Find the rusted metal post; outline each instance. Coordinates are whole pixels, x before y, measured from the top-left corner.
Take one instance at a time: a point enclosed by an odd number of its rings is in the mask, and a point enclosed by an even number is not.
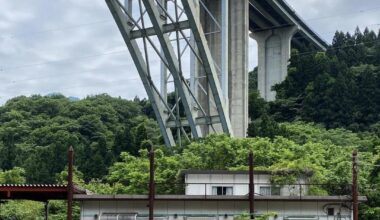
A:
[[[155,182],[154,177],[155,173],[154,160],[154,149],[152,145],[149,155],[150,167],[150,171],[149,190],[149,220],[153,220],[154,218],[154,209],[155,191]]]
[[[254,210],[254,195],[255,191],[254,186],[254,177],[253,160],[253,153],[252,150],[249,154],[249,199],[250,217],[251,219],[255,219]]]
[[[358,190],[357,179],[358,169],[357,156],[357,152],[358,151],[354,150],[352,156],[352,196],[353,214],[353,220],[358,220]]]
[[[72,220],[72,214],[73,196],[73,163],[74,151],[72,146],[71,145],[68,151],[68,177],[67,182],[68,180],[67,187],[67,220]]]
[[[45,218],[43,219],[48,220],[48,213],[49,215],[48,204],[50,202],[46,201],[45,200],[44,207],[45,217],[44,215]]]

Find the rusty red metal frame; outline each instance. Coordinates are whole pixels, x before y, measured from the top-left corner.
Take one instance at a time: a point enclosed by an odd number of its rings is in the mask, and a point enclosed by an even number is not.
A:
[[[357,157],[357,151],[355,150],[352,155],[352,197],[353,215],[353,220],[358,220],[358,204],[359,206],[358,197],[358,193],[357,176],[358,170]]]

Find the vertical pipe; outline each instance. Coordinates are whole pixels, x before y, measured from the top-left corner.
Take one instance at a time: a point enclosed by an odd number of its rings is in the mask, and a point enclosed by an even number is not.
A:
[[[73,195],[73,157],[74,153],[73,148],[71,145],[68,151],[68,177],[67,182],[68,180],[67,189],[67,220],[72,220],[72,213]]]
[[[196,98],[199,99],[198,92],[198,85],[199,69],[200,68],[195,54],[191,51],[190,52],[190,86],[191,90]],[[196,46],[194,35],[192,31],[190,31],[190,43],[193,48],[195,48],[195,51],[197,51]],[[196,9],[196,16],[197,20],[200,20],[199,6],[199,2],[195,0],[194,4]],[[192,105],[192,109],[194,113],[194,114],[198,114],[198,112],[196,108],[196,103],[193,99],[191,103]]]
[[[154,202],[155,192],[154,173],[155,173],[154,166],[154,149],[152,145],[149,155],[150,166],[150,170],[149,189],[149,220],[153,220],[154,218]]]
[[[229,58],[228,56],[229,52],[228,53],[229,44],[229,0],[221,0],[221,85],[226,106],[226,110],[230,109],[229,108],[228,89],[229,85],[228,80]]]
[[[352,194],[353,212],[353,220],[358,220],[358,192],[357,177],[358,171],[357,156],[357,152],[358,151],[354,150],[352,156]]]
[[[130,15],[132,15],[132,0],[125,0],[124,2],[124,6]],[[128,23],[128,24],[133,25],[133,23],[131,22],[129,17],[127,16],[126,15],[126,19]]]
[[[254,195],[255,191],[254,186],[254,177],[253,160],[253,153],[252,150],[249,154],[249,199],[250,217],[251,219],[255,219],[254,212]]]
[[[161,79],[161,94],[165,101],[167,102],[167,87],[168,79],[167,81],[168,73],[167,68],[162,60],[160,65]],[[160,0],[160,4],[163,5],[167,10],[167,1],[161,0]],[[160,11],[160,15],[165,15],[165,13],[160,7],[158,7]],[[167,22],[166,16],[165,16],[161,18],[165,19],[164,20],[164,23],[168,23]],[[163,56],[164,58],[164,53],[161,47],[161,53]]]

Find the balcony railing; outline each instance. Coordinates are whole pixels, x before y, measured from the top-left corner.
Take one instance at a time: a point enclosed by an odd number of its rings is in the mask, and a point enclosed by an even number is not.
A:
[[[255,183],[254,188],[255,196],[287,196],[293,197],[316,196],[348,196],[352,194],[352,186],[348,184],[347,185],[331,184],[309,184],[301,183],[283,184],[261,183]],[[169,184],[162,184],[156,183],[155,186],[156,190],[156,194],[175,195],[183,195],[212,196],[244,196],[249,194],[249,183],[176,183],[168,185]]]

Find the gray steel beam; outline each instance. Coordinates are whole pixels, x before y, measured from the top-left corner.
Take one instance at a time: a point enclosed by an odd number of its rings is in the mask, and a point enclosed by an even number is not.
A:
[[[229,56],[228,52],[229,46],[229,0],[222,0],[221,3],[221,24],[222,22],[221,29],[221,65],[221,81],[222,85],[221,85],[226,106],[227,111],[229,108],[229,90],[228,92],[229,84],[228,72],[229,64]]]
[[[168,33],[173,32],[178,30],[182,30],[189,29],[190,27],[188,21],[181,21],[179,22],[167,24],[164,24],[162,30],[163,28],[163,33]],[[155,30],[153,27],[149,27],[151,28],[148,28],[141,30],[132,31],[131,34],[131,39],[143,38],[142,37],[157,35],[156,34]]]
[[[261,13],[263,17],[264,17],[269,21],[271,22],[273,26],[278,26],[281,24],[274,18],[273,17],[273,16],[264,9],[258,2],[254,0],[250,0],[250,4],[260,12],[258,13]]]
[[[118,3],[115,2],[118,0],[105,0],[110,11],[115,20],[128,49],[135,64],[148,96],[151,103],[156,116],[157,121],[162,132],[163,137],[166,145],[169,146],[175,146],[175,142],[170,129],[165,126],[165,122],[168,117],[164,112],[164,107],[162,103],[159,98],[159,94],[154,90],[152,85],[153,83],[148,73],[147,65],[146,64],[136,41],[131,38],[131,32],[132,28],[127,23],[127,19],[123,13]]]
[[[185,12],[189,21],[194,38],[198,49],[199,55],[202,59],[203,63],[203,67],[208,78],[210,87],[212,92],[219,116],[221,121],[222,127],[224,132],[232,135],[231,123],[225,105],[217,74],[209,48],[201,25],[199,19],[196,18],[197,13],[194,1],[182,0]]]
[[[168,63],[168,67],[171,73],[174,80],[175,85],[178,90],[179,95],[181,99],[192,134],[195,139],[201,137],[200,127],[196,124],[195,113],[191,109],[191,102],[189,93],[185,80],[179,67],[179,63],[176,56],[168,35],[163,31],[164,22],[160,18],[160,13],[154,0],[142,0],[150,18],[150,20],[156,32],[156,34],[162,48],[162,50]]]
[[[290,14],[276,1],[278,0],[268,0],[267,2],[271,5],[273,9],[277,11],[279,14],[283,16],[288,23],[289,24],[293,24],[299,28],[299,32],[300,30],[306,37],[308,39],[312,42],[318,47],[324,50],[326,50],[326,47],[322,44],[313,36],[315,34],[313,33],[308,32],[310,31],[305,30],[305,28]]]
[[[207,117],[197,117],[196,120],[197,125],[205,125],[216,124],[220,123],[220,117],[218,116],[209,116]],[[169,120],[168,122],[167,120],[166,126],[170,128],[175,128],[179,126],[176,121]],[[182,120],[181,121],[181,125],[184,126],[189,126],[188,121],[184,119]]]
[[[272,26],[268,25],[268,22],[264,20],[259,16],[254,13],[250,13],[249,18],[250,16],[250,20],[254,21],[259,27],[260,30],[264,30],[272,28],[270,27]],[[250,28],[251,31],[254,32],[255,32],[254,28]]]

